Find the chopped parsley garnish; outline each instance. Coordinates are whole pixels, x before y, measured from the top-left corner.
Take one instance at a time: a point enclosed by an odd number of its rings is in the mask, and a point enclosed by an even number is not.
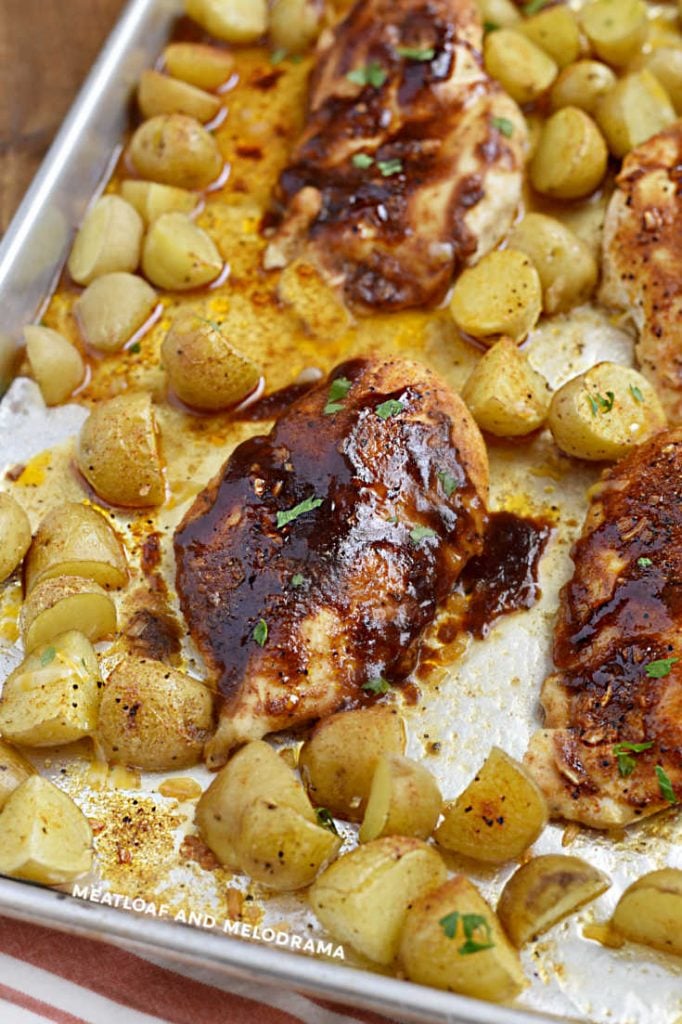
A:
[[[484,35],[488,34],[499,29],[500,27],[498,24],[492,21],[487,20],[483,22],[483,27]]]
[[[296,573],[291,580],[291,587],[298,588],[304,585],[305,579],[302,573]]]
[[[607,391],[605,396],[598,392],[594,395],[588,394],[588,398],[593,416],[597,415],[600,410],[603,414],[611,411],[613,407],[615,399],[615,394],[611,391]]]
[[[638,386],[630,384],[630,391],[633,397],[638,403],[642,403],[645,401],[642,392]]]
[[[431,47],[422,49],[418,48],[404,47],[398,47],[396,52],[401,56],[407,59],[422,62],[427,62],[433,60],[435,53],[435,49]]]
[[[276,65],[280,63],[286,59],[287,55],[287,50],[284,48],[279,48],[270,53],[270,64]]]
[[[403,165],[401,160],[397,158],[384,161],[377,161],[377,166],[383,177],[389,177],[398,174],[403,170]]]
[[[40,656],[40,660],[41,666],[45,667],[49,664],[55,659],[56,655],[56,650],[54,646],[49,646],[44,650]]]
[[[492,117],[491,120],[492,125],[503,135],[508,138],[511,138],[513,134],[514,128],[513,122],[504,117]]]
[[[621,777],[625,778],[632,774],[636,766],[636,761],[630,754],[637,754],[649,749],[653,746],[653,741],[649,741],[640,743],[632,743],[627,741],[615,745],[612,749],[617,759],[619,772]]]
[[[531,16],[537,13],[545,7],[551,0],[530,0],[522,9],[524,15]]]
[[[465,941],[456,951],[461,955],[467,955],[492,948],[495,944],[492,940],[491,926],[486,917],[478,914],[461,914],[456,911],[442,917],[439,921],[444,933],[449,940],[456,937],[460,920]],[[475,937],[478,931],[479,939]]]
[[[652,559],[645,557],[641,557],[637,559],[637,565],[642,568],[650,567],[653,563]]]
[[[323,498],[310,497],[290,509],[277,512],[276,523],[278,529],[282,528],[302,515],[319,507],[323,502]]]
[[[436,476],[440,483],[446,496],[450,497],[457,488],[458,484],[457,480],[452,476],[443,470],[442,472],[437,472]]]
[[[321,807],[316,809],[316,815],[318,824],[338,836],[339,834],[335,822],[330,812],[327,808]]]
[[[136,342],[127,350],[131,353],[137,354],[141,352],[141,347],[140,342]]]
[[[419,544],[422,539],[437,537],[436,531],[428,527],[422,526],[416,526],[410,532],[410,538],[414,544]]]
[[[265,620],[261,618],[255,627],[252,634],[253,639],[260,647],[264,647],[268,637],[268,626]]]
[[[662,678],[668,675],[671,670],[673,664],[677,663],[679,659],[675,657],[656,660],[651,662],[647,665],[645,670],[646,674],[649,678]]]
[[[324,415],[331,415],[339,411],[343,408],[343,404],[342,400],[346,398],[349,391],[353,383],[347,377],[340,377],[332,381],[329,390],[327,403],[323,411]]]
[[[397,415],[404,410],[405,406],[403,402],[393,399],[389,399],[376,407],[376,413],[380,419],[384,420]]]
[[[656,764],[655,771],[659,785],[660,793],[672,806],[678,802],[670,779],[662,766]]]
[[[374,158],[368,154],[360,152],[353,155],[352,160],[352,164],[356,167],[362,169],[368,169],[374,162]]]
[[[380,88],[388,78],[388,74],[382,66],[376,61],[371,61],[363,67],[355,69],[347,73],[346,78],[355,84],[363,86],[370,85],[375,88]]]
[[[374,679],[372,679],[363,684],[362,689],[367,692],[376,695],[387,693],[390,689],[390,683],[381,676]]]

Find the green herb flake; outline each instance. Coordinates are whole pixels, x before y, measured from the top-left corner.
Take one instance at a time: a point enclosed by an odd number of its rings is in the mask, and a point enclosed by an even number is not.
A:
[[[295,573],[291,580],[291,586],[294,588],[298,588],[304,585],[305,579],[302,573]]]
[[[444,933],[448,939],[454,939],[456,933],[459,920],[459,912],[456,911],[446,915],[438,921]]]
[[[412,61],[427,62],[433,60],[435,53],[435,49],[431,47],[427,48],[398,47],[396,51],[400,56]]]
[[[653,747],[653,741],[649,741],[640,743],[632,743],[627,741],[615,745],[612,749],[618,764],[619,773],[621,777],[626,778],[632,774],[636,767],[636,761],[630,754],[638,754]]]
[[[363,67],[355,69],[347,73],[346,78],[355,84],[362,86],[370,85],[375,88],[380,88],[388,78],[388,74],[380,64],[376,61],[372,61]]]
[[[261,648],[264,647],[268,637],[268,626],[265,620],[261,618],[253,630],[252,636],[254,640]]]
[[[647,568],[654,564],[651,558],[645,557],[641,557],[637,559],[637,565],[642,568]]]
[[[367,692],[376,695],[384,694],[390,691],[390,683],[383,677],[380,676],[370,680],[363,684],[362,689]]]
[[[522,9],[524,15],[528,17],[537,13],[543,9],[551,0],[530,0]]]
[[[333,818],[330,812],[327,808],[321,807],[316,809],[316,816],[319,825],[338,836],[339,833]]]
[[[680,660],[675,657],[669,658],[659,659],[651,662],[647,665],[645,671],[648,678],[662,678],[668,675],[673,665]]]
[[[414,544],[419,544],[424,539],[437,537],[436,531],[428,527],[422,526],[416,526],[410,532],[410,538]]]
[[[366,153],[361,152],[353,155],[351,163],[352,162],[353,166],[360,169],[366,169],[373,165],[374,161],[373,157]]]
[[[444,471],[440,472],[437,472],[436,476],[441,485],[443,490],[447,497],[451,496],[453,492],[457,489],[458,485],[457,479]]]
[[[465,941],[458,947],[457,952],[461,955],[468,955],[494,947],[495,943],[492,940],[492,933],[490,924],[485,916],[477,914],[460,914],[455,911],[440,919],[439,923],[448,939],[456,938],[460,919]]]
[[[671,805],[677,804],[677,799],[670,779],[661,765],[655,765],[655,771],[658,781],[661,794]]]
[[[323,411],[324,415],[331,415],[339,411],[343,408],[343,404],[342,400],[346,398],[349,391],[353,383],[347,377],[341,377],[335,379],[331,384],[329,390],[327,403]]]
[[[384,161],[377,161],[377,166],[383,177],[389,177],[400,173],[403,169],[403,165],[401,160],[397,158]]]
[[[404,403],[398,400],[390,399],[376,406],[376,413],[382,421],[397,415],[404,410],[405,407]]]
[[[496,23],[492,21],[487,20],[483,22],[483,26],[484,36],[494,31],[499,30],[500,26]]]
[[[598,392],[593,395],[589,393],[587,396],[593,416],[597,416],[598,412],[609,413],[613,408],[615,400],[615,394],[611,391],[607,391],[605,396]]]
[[[644,403],[645,400],[642,392],[638,386],[630,384],[630,391],[635,401],[639,403]]]
[[[55,659],[56,655],[56,650],[54,646],[49,646],[42,652],[40,656],[40,660],[41,666],[45,667],[49,664]]]
[[[508,138],[511,138],[513,134],[514,128],[512,121],[504,117],[492,117],[491,120],[492,125],[503,135]]]
[[[137,354],[141,352],[141,346],[140,342],[135,342],[128,350],[130,353]]]
[[[270,64],[275,65],[282,63],[286,59],[287,55],[287,50],[284,48],[278,48],[270,53]]]
[[[324,503],[322,498],[310,497],[290,509],[277,512],[276,523],[277,529],[281,529],[288,524],[306,513],[314,510]]]

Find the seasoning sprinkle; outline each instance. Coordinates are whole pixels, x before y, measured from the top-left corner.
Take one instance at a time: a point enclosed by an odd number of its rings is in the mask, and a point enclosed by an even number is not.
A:
[[[404,410],[405,406],[403,402],[393,399],[389,399],[376,407],[376,413],[382,421],[397,415]]]
[[[338,836],[339,833],[333,818],[330,812],[327,808],[321,807],[316,809],[316,815],[318,824],[325,828],[334,834]]]
[[[276,523],[278,529],[282,528],[302,515],[319,507],[323,502],[323,498],[310,497],[290,509],[277,512]]]
[[[390,689],[390,683],[384,678],[382,676],[372,679],[363,684],[362,689],[367,692],[376,695],[387,693]]]
[[[512,121],[504,117],[492,117],[491,120],[492,125],[503,135],[508,138],[511,138],[513,134],[514,128]]]
[[[388,78],[388,74],[382,66],[376,61],[370,61],[367,65],[353,70],[347,73],[346,78],[355,84],[363,86],[370,85],[375,88],[380,88]]]
[[[668,675],[671,670],[673,664],[678,662],[680,658],[673,657],[655,660],[651,662],[647,665],[645,670],[646,674],[649,678],[662,678]]]
[[[351,163],[356,167],[362,169],[368,169],[374,162],[374,158],[368,154],[361,152],[353,155]]]
[[[403,170],[403,165],[401,160],[397,158],[393,158],[385,161],[377,161],[377,166],[383,177],[389,177],[398,174]]]
[[[268,627],[266,621],[261,618],[255,627],[252,634],[253,639],[261,648],[264,647],[268,637]]]
[[[416,526],[410,532],[410,538],[415,544],[419,544],[421,540],[435,537],[437,536],[436,531],[428,527],[422,526]]]
[[[418,48],[404,47],[398,47],[396,51],[399,55],[407,59],[422,62],[427,62],[433,60],[435,53],[435,49],[431,47],[422,49]]]

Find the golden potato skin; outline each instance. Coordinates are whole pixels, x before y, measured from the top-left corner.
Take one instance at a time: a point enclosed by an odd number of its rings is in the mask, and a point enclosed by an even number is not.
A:
[[[269,36],[273,45],[290,53],[298,54],[310,47],[319,34],[324,5],[320,0],[273,0],[270,12]]]
[[[592,0],[581,9],[580,16],[582,27],[596,55],[608,63],[617,66],[625,65],[640,51],[648,36],[647,6],[642,0]]]
[[[32,535],[30,523],[27,515],[17,501],[8,493],[0,492],[0,583],[7,579],[20,564],[29,548]]]
[[[83,338],[91,347],[102,353],[113,353],[121,350],[124,346],[151,316],[157,301],[157,296],[153,288],[139,276],[122,272],[101,275],[89,285],[76,301],[74,308]]]
[[[523,21],[520,29],[526,37],[532,41],[553,59],[559,68],[563,68],[577,59],[581,50],[580,32],[576,18],[570,7],[566,3],[544,9]]]
[[[36,770],[31,763],[24,758],[20,753],[7,743],[0,739],[0,812],[4,806],[12,792],[28,778],[32,775],[36,774]]]
[[[510,338],[503,338],[484,354],[465,383],[462,393],[462,397],[480,427],[493,435],[503,437],[522,437],[541,427],[546,418],[551,399],[551,393],[544,377],[532,368],[525,355]]]
[[[591,115],[595,113],[598,103],[616,84],[617,78],[613,71],[605,64],[594,60],[584,59],[564,67],[552,87],[550,94],[551,107],[554,111],[567,106],[577,107]]]
[[[439,888],[417,899],[407,913],[400,945],[400,959],[408,978],[414,982],[494,1002],[508,1001],[516,997],[527,984],[517,953],[508,941],[493,911],[476,889],[465,877],[458,875],[446,882]]]
[[[403,754],[405,747],[405,728],[403,720],[393,708],[380,705],[375,707],[340,712],[322,720],[314,729],[310,738],[303,745],[299,754],[299,769],[309,795],[314,804],[328,808],[332,814],[350,821],[362,821],[378,760],[384,754]]]
[[[410,905],[422,895],[442,884],[446,876],[445,865],[435,849],[416,838],[393,836],[378,839],[360,846],[340,858],[320,875],[309,891],[310,903],[318,919],[337,941],[347,943],[360,953],[378,964],[390,965],[397,956],[402,928]]]
[[[564,224],[555,218],[540,213],[530,212],[511,230],[508,241],[511,246],[525,253],[532,261],[538,272],[543,290],[543,309],[548,315],[566,311],[576,305],[588,300],[596,287],[598,275],[597,263],[589,246]]]
[[[82,357],[76,348],[64,337],[56,331],[41,325],[29,325],[24,328],[24,337],[26,344],[26,353],[30,366],[32,375],[39,387],[46,405],[53,406],[63,403],[82,382],[85,374],[85,367]]]
[[[379,760],[375,771],[362,825],[359,832],[359,842],[367,842],[384,836],[399,835],[427,839],[434,830],[440,814],[443,800],[437,783],[432,774],[422,765],[398,754],[385,754]]]
[[[607,145],[598,127],[589,115],[577,107],[566,106],[557,111],[545,122],[536,151],[530,164],[530,179],[533,186],[540,194],[560,199],[575,199],[584,197],[594,192],[605,176],[608,159]]]
[[[137,211],[118,195],[109,194],[101,197],[87,213],[74,242],[67,266],[72,279],[80,285],[87,285],[101,275],[113,272],[133,272],[139,263],[143,229],[143,223]]]
[[[596,120],[607,141],[610,152],[620,159],[633,149],[674,122],[676,118],[675,110],[665,89],[647,67],[621,77],[610,91],[599,100],[595,112]]]
[[[185,13],[212,35],[219,39],[232,43],[252,43],[265,33],[268,25],[268,12],[266,0],[185,0]]]
[[[147,69],[142,72],[139,80],[137,96],[139,109],[144,118],[150,118],[159,115],[177,113],[185,114],[205,123],[211,121],[222,108],[219,98],[186,82],[183,82],[151,69]]]
[[[558,73],[558,66],[549,55],[521,32],[514,29],[502,28],[487,34],[484,43],[484,55],[486,69],[491,76],[499,81],[507,93],[521,105],[537,100],[551,85]]]
[[[149,771],[164,771],[192,766],[200,761],[204,744],[213,730],[213,700],[211,692],[202,683],[159,662],[149,659],[129,656],[120,662],[108,678],[102,696],[98,727],[98,739],[108,762],[127,765]]]
[[[625,938],[682,957],[682,870],[675,868],[665,868],[645,874],[626,889],[616,907],[611,923],[612,930]]]
[[[503,28],[510,28],[517,27],[522,20],[519,8],[510,0],[477,0],[477,7],[483,24],[491,24]]]
[[[147,226],[164,213],[177,212],[189,215],[196,209],[198,198],[196,193],[185,189],[153,182],[137,180],[126,180],[121,183],[121,194],[129,203],[135,207]]]
[[[142,123],[134,133],[129,146],[129,157],[138,173],[143,177],[152,181],[192,190],[204,189],[219,176],[223,166],[223,160],[216,141],[196,119],[183,114],[167,114],[156,116]]]
[[[102,587],[117,589],[125,586],[128,580],[127,561],[121,541],[106,518],[92,506],[73,502],[58,506],[50,511],[40,523],[26,558],[25,583],[27,594],[39,581],[57,576],[82,576],[93,580]]]
[[[75,576],[58,576],[45,579],[35,586],[26,599],[20,613],[20,629],[26,652],[48,644],[63,633],[70,631],[76,626],[92,643],[115,633],[117,624],[116,608],[108,593],[94,581]]]
[[[663,87],[673,105],[678,117],[682,112],[682,47],[662,46],[654,49],[645,59],[645,66],[655,77]]]
[[[525,253],[508,248],[490,252],[475,265],[464,270],[456,281],[450,305],[452,316],[460,330],[488,344],[488,339],[504,334],[516,341],[522,340],[537,322],[542,308],[542,290],[537,271]]]
[[[212,238],[184,214],[177,212],[168,212],[156,218],[150,226],[143,246],[142,267],[145,276],[154,284],[169,291],[183,291],[209,284],[219,276],[223,268],[223,260]]]
[[[201,89],[210,90],[216,89],[227,81],[233,71],[234,63],[233,55],[227,51],[203,44],[184,42],[176,42],[168,45],[163,52],[163,60],[166,71],[175,78],[184,81]]]

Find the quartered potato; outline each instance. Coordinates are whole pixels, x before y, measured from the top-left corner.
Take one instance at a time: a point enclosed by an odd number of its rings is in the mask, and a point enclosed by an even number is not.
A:
[[[600,100],[596,108],[595,116],[612,154],[617,157],[623,157],[631,150],[674,122],[676,118],[675,109],[665,89],[649,69],[645,68],[626,75],[618,81],[611,91]]]
[[[319,34],[324,5],[323,0],[273,0],[270,11],[270,19],[269,34],[271,42],[275,47],[283,49],[288,53],[300,53],[310,47]]]
[[[476,4],[483,24],[491,29],[493,25],[495,29],[515,27],[522,21],[519,9],[511,0],[477,0]]]
[[[36,768],[17,751],[7,743],[0,739],[0,811],[4,807],[11,793],[27,779],[36,773]]]
[[[606,172],[608,159],[607,145],[599,129],[592,118],[578,107],[565,106],[552,114],[545,123],[538,145],[529,168],[531,183],[538,192],[554,198],[565,199],[574,199],[588,196],[599,186]]]
[[[137,95],[139,109],[144,118],[150,118],[157,115],[178,113],[187,115],[205,123],[211,121],[221,109],[221,103],[218,97],[192,85],[154,70],[143,70],[139,80]]]
[[[613,930],[625,938],[662,951],[682,956],[682,870],[674,868],[665,868],[647,873],[627,888],[617,904],[611,923]]]
[[[33,774],[11,794],[0,814],[0,874],[48,885],[59,885],[76,880],[92,868],[92,832],[86,817],[71,798],[46,779]]]
[[[436,841],[446,849],[487,863],[499,863],[518,858],[535,842],[548,821],[548,809],[543,793],[521,764],[517,762],[499,748],[493,747],[482,768],[460,796],[444,810],[444,818],[435,834]]]
[[[415,901],[408,911],[400,944],[400,960],[410,981],[494,1002],[508,1001],[516,997],[527,984],[518,955],[507,939],[494,912],[477,890],[464,876],[458,875]]]
[[[163,63],[169,75],[202,89],[213,90],[224,84],[229,79],[234,67],[234,58],[229,51],[204,44],[184,42],[176,42],[168,45],[163,52]]]
[[[43,747],[69,743],[93,734],[97,725],[100,700],[101,679],[97,659],[91,643],[82,633],[72,630],[56,637],[49,644],[38,647],[12,672],[5,682],[0,703],[0,732],[8,741],[29,747]]]
[[[101,352],[112,353],[120,350],[150,317],[156,305],[157,295],[147,282],[140,277],[129,273],[118,272],[101,276],[86,288],[75,304],[75,311],[83,337],[90,346]]]
[[[446,877],[445,865],[435,849],[417,838],[393,836],[374,840],[355,849],[339,859],[322,873],[311,888],[309,896],[311,905],[318,919],[337,941],[345,943],[374,962],[384,965],[390,965],[396,958],[408,909],[419,897],[442,884]]]
[[[533,858],[518,868],[505,885],[498,904],[497,913],[504,930],[515,946],[519,947],[548,930],[565,917],[596,898],[609,888],[610,882],[607,876],[578,857],[558,854],[550,854]]]
[[[32,532],[28,517],[17,501],[10,495],[4,492],[0,492],[0,583],[7,579],[17,568],[22,561],[31,544]]]
[[[59,576],[44,580],[33,589],[26,599],[21,611],[20,620],[21,633],[25,648],[29,652],[50,644],[63,633],[77,629],[93,642],[112,635],[116,631],[117,619],[115,606],[109,594],[94,581],[74,576]]]
[[[398,754],[386,754],[380,757],[373,777],[364,817],[359,833],[360,842],[368,842],[383,836],[400,835],[427,839],[435,828],[442,806],[442,797],[436,781],[432,775],[423,765]]]
[[[550,97],[552,109],[557,110],[564,107],[576,107],[593,116],[600,99],[611,90],[617,81],[616,75],[607,65],[598,61],[585,59],[565,66],[551,88]]]
[[[167,114],[156,116],[142,123],[133,134],[128,151],[129,157],[136,171],[145,179],[190,190],[203,189],[217,179],[223,166],[223,159],[215,139],[195,118],[182,114]]]
[[[26,559],[25,574],[26,591],[30,592],[38,582],[56,576],[79,576],[91,579],[103,587],[117,589],[126,585],[128,578],[127,561],[121,541],[107,519],[92,506],[78,503],[68,503],[53,508],[41,522]]]
[[[185,13],[212,35],[219,39],[232,43],[253,43],[266,32],[268,24],[268,12],[266,0],[185,0]]]
[[[143,223],[137,211],[118,195],[105,195],[99,199],[87,214],[78,232],[67,264],[69,273],[77,284],[86,285],[102,275],[118,271],[133,272],[139,264],[143,230]]]
[[[538,274],[530,259],[522,252],[509,248],[491,252],[482,258],[475,266],[465,269],[456,281],[450,306],[451,313],[459,329],[485,342],[499,335],[506,335],[517,341],[522,340],[537,322],[542,308],[542,290]]]
[[[532,102],[542,95],[552,84],[559,70],[555,61],[542,49],[520,31],[504,28],[488,33],[485,38],[484,47],[485,66],[489,74],[500,82],[504,89],[520,104]]]
[[[150,225],[143,248],[142,267],[145,276],[157,286],[172,291],[182,291],[200,287],[214,281],[220,274],[223,268],[223,261],[215,244],[209,235],[182,213],[172,212],[161,215]]]
[[[467,380],[462,391],[462,397],[480,427],[488,432],[501,437],[523,436],[539,428],[545,422],[551,399],[551,393],[544,377],[532,368],[525,355],[510,338],[503,338],[484,354]]]
[[[77,462],[81,473],[99,496],[112,504],[138,508],[163,504],[165,496],[165,484],[157,437],[157,429],[150,396],[145,393],[124,393],[95,406],[81,429],[77,447]]]
[[[581,9],[580,16],[582,27],[596,55],[607,63],[619,66],[625,65],[640,51],[648,36],[647,4],[641,0],[592,0]]]
[[[588,300],[597,285],[598,271],[597,263],[589,246],[561,221],[539,213],[529,212],[512,230],[509,236],[509,245],[525,253],[532,261],[539,275],[543,292],[543,309],[549,314],[570,310],[574,306]]]
[[[643,376],[633,369],[609,362],[602,362],[569,381],[554,394],[549,412],[548,423],[555,441],[562,451],[579,458],[596,461],[621,459],[634,447],[666,427],[666,417],[655,390]]]
[[[682,114],[682,47],[662,46],[654,49],[645,59],[645,67],[653,74],[663,87],[674,107],[675,111],[678,115]]]
[[[166,771],[188,767],[200,762],[204,744],[212,732],[213,718],[213,701],[211,693],[204,684],[157,661],[130,656],[121,661],[108,678],[103,694],[99,713],[98,738],[108,762],[124,764],[148,771]]]
[[[336,713],[322,720],[314,729],[310,739],[303,744],[299,756],[299,769],[311,799],[315,804],[329,809],[331,813],[352,821],[362,820],[370,793],[373,776],[381,756],[385,754],[403,754],[405,747],[405,728],[403,720],[395,710],[386,705]]]
[[[581,37],[576,16],[567,4],[560,4],[545,9],[523,21],[520,31],[553,59],[560,69],[578,59],[581,49]]]
[[[136,208],[147,225],[151,223],[164,213],[177,212],[189,215],[196,209],[198,200],[197,194],[182,188],[158,183],[136,180],[126,180],[121,183],[121,195]]]
[[[26,353],[30,366],[32,375],[39,387],[46,405],[53,406],[64,402],[82,382],[85,374],[85,365],[79,352],[66,338],[52,329],[39,325],[29,325],[24,328],[24,337],[26,344]]]
[[[232,346],[219,326],[188,311],[175,319],[162,345],[161,354],[172,388],[181,400],[191,407],[208,411],[216,411],[236,404],[254,390],[261,376],[261,369],[247,357]]]

